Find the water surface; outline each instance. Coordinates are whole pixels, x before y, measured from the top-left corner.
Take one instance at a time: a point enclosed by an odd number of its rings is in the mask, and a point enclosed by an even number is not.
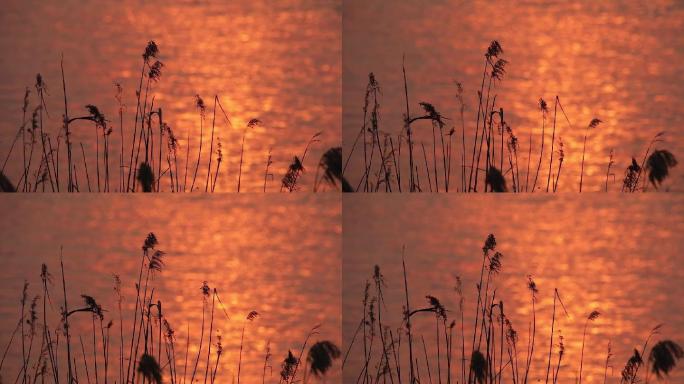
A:
[[[684,244],[681,239],[683,203],[677,196],[641,196],[637,199],[619,199],[615,194],[580,197],[568,195],[552,198],[497,198],[452,196],[443,198],[387,196],[382,198],[345,196],[343,271],[343,339],[348,345],[363,313],[364,282],[372,279],[374,265],[379,265],[385,281],[382,321],[396,333],[402,325],[402,307],[405,303],[401,258],[404,246],[412,310],[427,306],[425,295],[434,295],[447,307],[449,320],[458,320],[455,334],[454,361],[460,361],[461,336],[456,277],[461,277],[465,312],[466,350],[470,348],[483,244],[489,233],[496,235],[497,248],[503,255],[501,271],[490,287],[504,303],[505,310],[519,336],[518,347],[520,366],[524,366],[532,309],[527,280],[530,274],[538,286],[536,307],[537,327],[534,358],[530,373],[531,382],[545,379],[553,303],[553,290],[557,288],[568,315],[557,305],[553,362],[557,359],[559,334],[564,337],[565,350],[559,383],[574,382],[579,367],[582,333],[586,318],[596,308],[601,316],[589,324],[584,355],[583,382],[602,383],[608,342],[613,344],[608,383],[617,383],[622,369],[635,347],[640,349],[650,330],[659,324],[664,325],[654,340],[671,339],[684,344],[684,308],[680,300],[684,292],[681,282]],[[422,377],[427,377],[421,336],[425,338],[434,383],[436,379],[435,317],[431,314],[415,316],[413,325]],[[360,335],[345,367],[346,380],[358,377],[363,359]],[[672,383],[684,379],[684,371],[679,365],[672,374]],[[444,343],[442,339],[442,376],[445,381]],[[405,358],[401,369],[406,375],[408,364]],[[406,334],[402,338],[402,349],[406,352]],[[511,376],[507,367],[504,383]],[[453,367],[454,378],[461,370]],[[376,334],[376,352],[380,344]]]
[[[313,170],[321,154],[327,149],[340,144],[340,2],[298,0],[279,2],[170,1],[131,1],[81,2],[4,1],[0,7],[0,50],[6,53],[0,61],[0,156],[4,160],[22,119],[22,106],[25,86],[32,90],[27,120],[38,102],[34,86],[36,73],[41,73],[48,87],[47,110],[51,115],[44,123],[44,130],[51,135],[55,147],[64,108],[60,70],[60,57],[63,53],[71,117],[82,114],[84,105],[93,104],[99,107],[113,126],[111,164],[114,175],[118,175],[120,144],[118,107],[114,82],[123,86],[125,153],[129,153],[143,51],[149,39],[156,41],[160,50],[159,58],[164,64],[161,78],[149,93],[180,141],[179,160],[183,167],[189,134],[192,171],[199,144],[200,120],[194,97],[199,93],[207,106],[200,176],[202,192],[205,184],[214,95],[218,95],[232,123],[229,127],[219,110],[216,121],[216,135],[222,142],[223,158],[217,191],[232,191],[236,189],[242,135],[248,120],[258,117],[263,125],[247,132],[241,191],[259,191],[263,189],[264,172],[270,149],[272,149],[274,182],[268,184],[269,190],[278,190],[280,179],[295,155],[301,157],[307,142],[317,132],[322,132],[321,142],[314,145],[305,165]],[[74,123],[72,140],[77,154],[80,189],[86,190],[84,169],[79,143],[84,143],[94,189],[95,147],[92,124]],[[16,184],[21,174],[22,158],[15,153],[6,172]],[[313,177],[309,176],[301,181],[310,189]],[[171,188],[162,184],[163,191]]]
[[[343,142],[347,155],[362,125],[364,94],[369,72],[374,72],[382,90],[380,101],[380,129],[394,138],[394,147],[398,151],[397,136],[402,131],[405,106],[401,56],[405,54],[411,114],[419,115],[419,102],[430,102],[448,119],[445,131],[456,128],[452,179],[460,180],[461,122],[456,83],[462,83],[465,106],[466,146],[471,152],[484,62],[484,54],[491,40],[498,40],[504,49],[503,58],[509,61],[504,77],[492,93],[519,141],[519,159],[521,178],[527,165],[530,131],[533,135],[533,165],[538,161],[542,120],[537,101],[545,98],[550,110],[549,119],[553,118],[554,99],[557,94],[572,125],[559,112],[554,153],[558,150],[559,137],[563,139],[565,155],[558,191],[577,191],[585,129],[594,116],[604,122],[588,136],[583,192],[603,190],[610,151],[614,151],[615,184],[610,176],[609,190],[620,189],[625,170],[635,156],[640,163],[649,141],[657,132],[666,131],[664,141],[657,146],[682,157],[683,120],[679,112],[684,107],[683,74],[673,63],[681,62],[684,52],[684,42],[680,37],[684,29],[684,9],[679,1],[630,2],[626,1],[583,2],[507,1],[503,2],[442,0],[430,2],[346,1],[344,5],[343,32]],[[432,169],[432,133],[429,123],[419,123],[414,127],[421,182],[426,191],[427,186],[421,142],[425,144],[429,162]],[[363,158],[358,151],[350,164],[349,176],[357,185],[363,168]],[[541,177],[545,191],[552,133],[548,128]],[[683,184],[684,174],[679,167],[664,189],[679,190]],[[402,149],[403,184],[408,187],[408,151],[405,143]],[[557,174],[557,160],[551,173]]]
[[[259,311],[259,317],[246,325],[241,376],[245,382],[260,382],[267,345],[270,340],[272,376],[267,371],[267,382],[278,382],[281,363],[290,349],[297,355],[308,332],[318,324],[321,329],[309,341],[328,340],[340,344],[340,256],[341,244],[339,199],[309,195],[275,200],[246,196],[232,199],[194,198],[106,197],[6,198],[3,207],[6,219],[0,227],[4,239],[0,248],[4,267],[1,273],[0,316],[2,323],[0,342],[4,349],[20,313],[19,301],[24,279],[29,282],[29,299],[40,292],[40,263],[46,263],[53,278],[50,326],[57,330],[59,307],[62,299],[59,254],[62,246],[70,309],[82,304],[81,293],[93,296],[105,309],[105,322],[114,319],[110,352],[117,367],[119,324],[113,274],[119,274],[123,289],[124,336],[128,341],[135,299],[135,290],[141,258],[141,245],[148,232],[154,232],[159,240],[158,248],[166,252],[163,270],[152,279],[156,298],[162,301],[165,315],[175,331],[179,381],[182,376],[188,325],[190,329],[190,355],[196,354],[199,347],[203,300],[201,288],[204,281],[217,290],[223,306],[216,305],[212,345],[212,365],[215,360],[217,335],[221,334],[223,350],[216,382],[231,382],[236,375],[242,327],[249,311]],[[84,337],[86,355],[92,353],[90,316],[86,314],[72,318],[73,335]],[[21,346],[15,341],[3,368],[4,379],[14,378],[21,366]],[[207,308],[203,360],[206,356],[210,313]],[[204,379],[205,362],[199,362],[200,380]],[[79,346],[79,373],[84,373]],[[40,325],[42,321],[42,300],[39,305]],[[94,368],[90,365],[91,380]]]

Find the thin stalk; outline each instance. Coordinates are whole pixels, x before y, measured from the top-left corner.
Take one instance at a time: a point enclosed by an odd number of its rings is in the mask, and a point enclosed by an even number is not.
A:
[[[205,187],[205,192],[209,191],[208,190],[210,178],[212,162],[212,158],[214,143],[215,120],[216,114],[216,107],[218,96],[215,94],[214,103],[211,134],[209,163],[208,163],[206,180]],[[213,193],[213,186],[212,191]]]
[[[549,187],[551,179],[551,172],[553,160],[554,152],[555,135],[556,129],[557,105],[558,107],[558,96],[556,96],[554,107],[554,113],[553,124],[552,135],[551,146],[549,166],[547,180],[546,192],[549,192]],[[555,193],[555,187],[554,190]]]
[[[214,293],[212,296],[212,301],[210,321],[209,339],[205,371],[205,375],[204,382],[206,384],[207,380],[207,377],[210,365],[210,360],[212,341],[213,331],[214,315],[215,293],[216,293],[214,288]],[[238,381],[239,384],[239,378]]]
[[[411,328],[410,316],[408,315],[410,312],[409,296],[407,278],[405,262],[404,254],[405,248],[402,252],[402,266],[403,270],[404,282],[406,305],[406,326],[408,337],[408,343],[410,363],[410,384],[416,383],[416,379],[414,375],[414,365],[413,350]]]

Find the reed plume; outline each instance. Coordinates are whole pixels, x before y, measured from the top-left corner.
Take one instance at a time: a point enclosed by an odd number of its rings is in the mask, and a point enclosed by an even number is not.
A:
[[[147,354],[143,354],[140,359],[137,370],[142,375],[144,379],[157,384],[162,384],[162,372],[161,368],[158,363],[153,356]]]
[[[648,178],[652,185],[657,189],[668,176],[670,169],[677,165],[677,161],[674,155],[670,152],[666,150],[654,150],[647,159],[645,168],[648,173]]]
[[[308,353],[307,362],[309,363],[311,372],[316,376],[323,376],[332,367],[333,361],[340,357],[341,353],[338,347],[330,341],[319,341],[311,346]]]

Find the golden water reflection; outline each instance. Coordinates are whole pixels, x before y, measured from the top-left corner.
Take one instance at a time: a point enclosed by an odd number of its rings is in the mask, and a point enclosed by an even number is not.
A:
[[[118,362],[118,314],[112,274],[117,273],[122,281],[124,300],[124,336],[128,341],[135,302],[135,290],[143,240],[149,231],[155,233],[160,243],[157,248],[165,251],[163,270],[153,278],[154,298],[162,301],[165,315],[175,331],[178,379],[182,377],[187,331],[190,326],[190,360],[199,347],[203,300],[201,289],[203,281],[216,290],[225,308],[216,307],[212,345],[212,369],[216,356],[216,337],[220,333],[223,349],[216,382],[231,382],[236,375],[242,328],[248,313],[254,310],[261,315],[247,324],[242,359],[241,379],[247,382],[261,382],[266,345],[270,341],[272,373],[267,372],[267,382],[278,382],[281,363],[290,348],[297,355],[307,334],[317,324],[320,330],[310,341],[330,340],[340,345],[340,204],[337,198],[311,195],[276,201],[248,196],[233,199],[135,198],[25,198],[5,201],[4,208],[7,218],[0,227],[4,240],[0,248],[4,267],[0,277],[3,282],[0,293],[1,343],[5,347],[20,312],[18,303],[24,278],[30,283],[29,295],[40,294],[40,264],[46,262],[55,282],[51,295],[56,316],[61,302],[59,264],[59,250],[62,245],[70,309],[82,303],[80,293],[92,296],[105,308],[105,324],[110,318],[115,321],[110,354]],[[2,371],[5,378],[13,377],[21,366],[21,347],[15,343]],[[72,326],[84,339],[86,354],[90,354],[90,319],[86,314]],[[203,352],[198,371],[203,379],[209,332],[209,311],[207,307]],[[48,321],[56,328],[59,320],[55,316]],[[110,371],[117,375],[116,364],[110,363]],[[336,365],[329,379],[338,378]],[[77,369],[84,375],[82,363]]]
[[[472,138],[478,106],[477,95],[481,84],[483,56],[491,40],[498,40],[504,49],[503,58],[509,61],[502,83],[496,85],[497,107],[504,108],[506,119],[520,141],[519,160],[521,177],[527,163],[530,133],[533,133],[533,165],[539,158],[541,123],[538,100],[544,98],[550,107],[549,119],[553,118],[553,100],[557,94],[573,126],[559,113],[556,141],[561,137],[565,146],[565,158],[558,187],[558,191],[577,191],[585,129],[594,116],[604,123],[590,132],[587,147],[583,191],[600,191],[604,185],[610,151],[614,150],[616,184],[608,183],[612,191],[620,188],[624,172],[633,157],[640,161],[650,140],[660,131],[666,131],[665,141],[657,146],[682,157],[683,120],[679,112],[684,106],[684,93],[679,85],[684,79],[674,63],[681,61],[684,44],[682,38],[684,9],[681,2],[665,0],[643,3],[614,1],[594,2],[501,2],[445,0],[436,2],[406,1],[401,3],[349,1],[344,3],[343,140],[347,155],[363,121],[363,99],[368,73],[373,71],[381,87],[380,129],[396,137],[403,125],[402,115],[405,111],[401,55],[406,54],[406,66],[412,113],[419,114],[418,102],[428,101],[449,119],[448,128],[455,127],[458,134],[454,179],[460,179],[460,143],[461,123],[455,82],[461,82],[464,88],[467,149],[472,147]],[[431,153],[432,133],[428,126],[416,128],[416,143],[423,142]],[[681,190],[684,174],[679,166],[665,188]],[[357,152],[356,161],[351,162],[350,179],[358,180],[363,169],[363,162]],[[544,163],[548,165],[551,130],[547,129]],[[421,179],[425,180],[422,154],[419,152]]]
[[[503,253],[502,270],[495,282],[497,300],[501,299],[519,337],[518,346],[520,365],[524,368],[531,310],[530,292],[527,288],[527,276],[531,275],[538,286],[536,351],[530,374],[531,382],[545,379],[553,302],[553,289],[557,288],[568,313],[566,318],[558,303],[555,328],[564,336],[565,349],[559,382],[573,382],[578,371],[583,327],[588,314],[596,308],[601,316],[589,325],[584,357],[583,382],[602,383],[608,342],[612,342],[611,377],[615,383],[634,348],[640,349],[650,330],[659,324],[665,324],[654,340],[669,339],[684,344],[684,309],[680,299],[684,293],[682,265],[684,246],[680,234],[684,227],[680,218],[684,211],[684,205],[679,197],[642,197],[628,200],[616,199],[615,195],[580,198],[566,195],[552,200],[541,196],[526,199],[470,197],[433,198],[390,196],[379,198],[345,197],[343,275],[343,339],[349,343],[362,313],[362,300],[365,281],[372,278],[373,266],[378,264],[387,284],[383,294],[387,302],[382,321],[394,329],[401,327],[404,297],[401,255],[405,245],[411,305],[413,309],[426,306],[425,295],[434,295],[447,307],[450,320],[459,318],[455,276],[462,278],[465,303],[466,350],[470,343],[482,254],[481,249],[488,234],[495,233],[498,251]],[[435,324],[433,316],[425,315],[413,324],[419,348],[422,375],[426,373],[420,336],[424,336],[432,363],[433,380],[436,372]],[[360,371],[361,351],[345,368],[345,377],[356,377]],[[454,361],[460,359],[460,320],[456,332]],[[684,371],[678,366],[671,375],[672,383],[684,379]],[[557,358],[559,337],[556,333],[553,363]],[[355,349],[361,348],[359,335]],[[454,377],[461,371],[454,367]],[[405,334],[402,340],[405,353]]]
[[[68,0],[63,2],[16,1],[2,2],[0,48],[4,52],[12,52],[12,60],[0,62],[0,115],[0,152],[4,159],[21,121],[21,109],[25,86],[32,89],[28,119],[37,102],[34,86],[36,73],[41,73],[48,86],[46,131],[56,140],[63,111],[59,58],[63,52],[71,117],[81,113],[85,104],[97,104],[115,129],[111,137],[111,165],[117,175],[120,143],[118,108],[113,82],[120,82],[124,91],[125,154],[129,152],[143,49],[149,40],[156,41],[160,49],[159,59],[164,63],[161,79],[152,87],[156,105],[163,108],[165,118],[180,142],[179,161],[184,164],[189,131],[191,163],[197,159],[200,125],[194,97],[201,95],[208,107],[203,143],[202,167],[205,171],[211,142],[207,126],[211,125],[214,95],[218,95],[232,122],[232,128],[217,117],[217,133],[223,144],[223,161],[217,191],[234,191],[236,187],[242,135],[248,120],[257,118],[263,121],[263,130],[247,132],[241,191],[262,191],[267,156],[272,148],[274,182],[269,184],[269,190],[278,190],[280,179],[295,155],[301,156],[307,142],[314,133],[323,132],[320,143],[314,145],[307,165],[313,170],[322,152],[340,143],[340,27],[339,1],[314,2],[298,0],[277,2],[173,1],[80,2]],[[93,127],[75,124],[72,140],[79,152],[77,167],[82,190],[86,190],[79,144],[83,141],[91,168],[95,169]],[[21,157],[15,153],[6,172],[16,184],[21,173]],[[310,189],[313,182],[313,171],[301,181]],[[200,171],[202,187],[206,176]],[[171,188],[162,183],[163,191]]]

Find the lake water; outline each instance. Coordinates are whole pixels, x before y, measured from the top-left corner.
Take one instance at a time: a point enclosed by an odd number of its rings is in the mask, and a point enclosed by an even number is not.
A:
[[[317,132],[322,132],[319,143],[314,144],[303,165],[312,171],[301,180],[304,189],[312,189],[314,171],[321,154],[330,147],[340,145],[340,97],[341,13],[339,1],[309,1],[305,0],[232,2],[207,0],[86,2],[70,1],[55,3],[32,1],[4,1],[0,7],[0,50],[12,55],[0,61],[0,155],[4,161],[22,119],[22,108],[25,86],[32,90],[27,116],[30,125],[31,113],[39,102],[34,87],[36,73],[41,73],[48,87],[46,99],[48,116],[44,116],[44,131],[50,134],[55,148],[64,108],[60,70],[60,54],[64,55],[70,118],[85,114],[84,105],[93,103],[104,113],[114,131],[110,137],[110,166],[112,190],[118,189],[120,141],[118,106],[114,81],[123,86],[125,153],[129,154],[136,107],[136,97],[144,48],[150,39],[159,45],[159,58],[164,64],[161,78],[150,93],[179,140],[179,169],[184,169],[188,133],[190,137],[190,178],[193,172],[199,144],[200,120],[194,97],[199,93],[207,106],[202,155],[198,179],[204,192],[209,149],[214,95],[218,96],[232,123],[229,128],[219,108],[216,120],[216,135],[222,142],[223,159],[216,191],[236,191],[242,135],[249,120],[258,117],[264,124],[246,132],[245,150],[241,191],[263,191],[265,169],[270,149],[273,161],[269,173],[274,173],[274,181],[268,183],[267,190],[278,191],[282,176],[295,155],[301,157],[307,142]],[[87,190],[80,143],[84,145],[92,186],[95,190],[95,140],[92,123],[74,122],[72,137],[80,190]],[[15,184],[21,178],[23,161],[19,142],[5,172]],[[66,153],[61,153],[61,174],[66,175]],[[38,147],[35,152],[34,165],[41,160]],[[170,190],[169,183],[162,183],[162,190]],[[213,153],[214,170],[217,154]]]
[[[460,362],[461,338],[456,276],[461,276],[464,299],[466,350],[470,348],[483,244],[488,234],[495,234],[498,250],[503,254],[501,271],[490,284],[490,294],[496,288],[496,298],[504,301],[505,310],[518,334],[518,355],[520,371],[524,370],[529,323],[531,319],[531,299],[526,279],[530,274],[537,285],[535,354],[530,371],[530,382],[545,381],[554,291],[556,287],[567,312],[567,317],[557,302],[553,359],[553,367],[557,361],[559,329],[564,338],[565,351],[560,372],[560,383],[574,382],[579,367],[583,327],[590,312],[597,309],[601,316],[588,325],[584,356],[583,383],[602,383],[608,342],[612,343],[612,356],[609,366],[609,383],[619,383],[620,373],[635,347],[640,349],[651,329],[662,323],[663,327],[653,340],[672,339],[681,345],[684,341],[684,308],[680,299],[684,293],[682,265],[684,246],[682,239],[684,205],[681,197],[668,195],[642,195],[632,199],[621,199],[613,194],[583,197],[565,195],[555,197],[501,198],[449,196],[440,198],[416,196],[359,197],[346,195],[343,204],[343,339],[348,346],[363,313],[364,286],[367,279],[372,283],[373,267],[378,264],[386,282],[382,320],[397,335],[402,324],[402,307],[405,303],[401,258],[404,245],[411,309],[427,307],[425,295],[434,295],[446,306],[449,320],[458,319],[454,341],[454,361]],[[424,382],[427,375],[421,336],[425,338],[433,382],[437,382],[437,368],[434,315],[427,313],[412,320],[420,371]],[[362,336],[358,336],[344,370],[345,380],[357,380],[363,361]],[[376,334],[371,374],[375,375],[381,342]],[[684,369],[678,365],[671,375],[671,383],[684,381]],[[402,372],[407,376],[406,337],[403,333],[401,343],[403,355]],[[442,339],[442,383],[445,379],[444,343]],[[507,366],[503,382],[510,382],[510,370]],[[452,367],[453,378],[460,376],[460,368]]]
[[[341,242],[340,205],[338,197],[311,194],[273,200],[254,196],[236,196],[230,199],[139,196],[135,197],[69,196],[5,198],[3,206],[6,219],[0,226],[3,237],[0,252],[4,267],[0,273],[0,317],[2,324],[0,344],[4,350],[19,317],[23,279],[29,282],[29,300],[41,292],[40,263],[47,263],[54,284],[50,292],[53,308],[48,319],[51,328],[57,329],[59,308],[62,301],[59,256],[62,246],[70,309],[82,304],[81,293],[93,296],[105,309],[105,324],[113,318],[110,371],[118,376],[119,326],[113,274],[119,274],[123,289],[124,337],[128,346],[135,303],[135,290],[141,258],[141,246],[148,232],[154,232],[159,241],[158,249],[165,251],[163,270],[153,278],[154,298],[162,301],[164,313],[174,330],[178,381],[182,378],[187,331],[190,326],[190,360],[187,381],[191,380],[192,358],[198,351],[203,302],[201,289],[203,281],[217,290],[223,306],[216,305],[212,344],[212,368],[215,361],[217,334],[221,335],[223,349],[216,382],[231,382],[236,376],[242,328],[248,312],[258,310],[259,317],[246,325],[241,375],[243,382],[261,382],[266,347],[270,340],[272,375],[267,371],[266,382],[277,382],[282,362],[290,349],[297,356],[308,333],[316,324],[321,326],[309,343],[326,339],[340,345],[341,300],[340,273]],[[91,323],[89,314],[75,314],[70,321],[80,377],[85,376],[78,336],[82,336],[93,382]],[[16,338],[2,369],[5,381],[12,381],[21,367],[21,347]],[[198,369],[200,381],[204,379],[210,312],[207,308],[203,353]],[[328,379],[333,382],[339,377],[337,363]],[[102,356],[98,355],[101,380],[103,370]],[[61,339],[60,356],[67,356]],[[42,324],[42,304],[40,300],[38,313]],[[165,383],[169,373],[165,368]]]
[[[684,57],[684,7],[681,2],[668,0],[645,2],[614,1],[594,2],[546,2],[542,1],[502,2],[443,0],[428,2],[413,0],[399,3],[384,1],[345,1],[343,23],[343,139],[346,159],[362,125],[364,97],[369,72],[373,72],[381,86],[379,130],[394,137],[394,151],[398,151],[397,135],[402,131],[405,109],[402,60],[404,53],[412,117],[421,113],[418,102],[427,101],[449,119],[445,131],[455,128],[451,181],[452,191],[460,187],[461,169],[461,123],[456,82],[462,83],[465,108],[466,145],[469,167],[484,61],[484,53],[492,40],[498,40],[504,51],[502,57],[508,61],[505,74],[492,93],[519,141],[518,160],[521,180],[525,181],[530,136],[533,132],[532,165],[538,162],[542,120],[538,99],[543,98],[549,106],[544,155],[540,175],[545,191],[552,134],[549,123],[553,120],[554,99],[557,94],[572,126],[567,123],[559,108],[552,174],[557,174],[559,136],[563,139],[565,156],[558,184],[558,191],[578,191],[584,131],[594,117],[604,122],[588,134],[583,191],[603,191],[611,149],[615,153],[609,190],[619,190],[626,169],[634,156],[640,162],[650,140],[660,131],[667,132],[656,148],[669,150],[678,158],[683,158],[684,120],[679,112],[684,108],[683,73],[674,64]],[[414,126],[416,159],[423,190],[428,190],[421,142],[425,145],[429,167],[433,173],[432,132],[429,123],[419,122]],[[363,154],[359,145],[348,169],[348,176],[356,187],[363,171]],[[679,165],[662,189],[681,190],[684,183],[684,173]],[[408,189],[408,147],[403,143],[401,160],[403,189]],[[439,182],[443,192],[441,155],[437,154]],[[508,155],[504,152],[504,170],[508,169]],[[371,180],[380,166],[376,162]],[[509,188],[512,180],[506,174]]]

